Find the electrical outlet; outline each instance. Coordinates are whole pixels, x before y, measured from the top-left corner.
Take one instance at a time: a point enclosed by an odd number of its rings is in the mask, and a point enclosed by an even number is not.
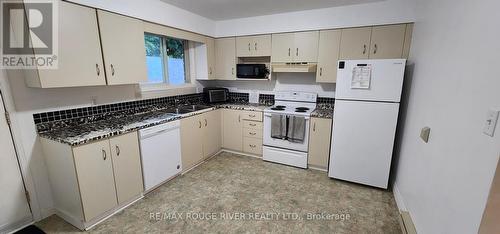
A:
[[[500,111],[498,110],[489,110],[487,116],[483,131],[483,133],[489,136],[493,137],[494,135],[495,130]]]
[[[91,101],[91,105],[94,106],[97,104],[97,96],[92,96],[90,97]]]

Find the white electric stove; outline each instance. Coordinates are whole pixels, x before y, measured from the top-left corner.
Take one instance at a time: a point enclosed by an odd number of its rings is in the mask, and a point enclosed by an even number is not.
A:
[[[287,92],[275,92],[275,105],[264,110],[263,160],[303,168],[307,168],[308,148],[310,121],[310,116],[316,107],[317,94],[313,93],[303,92],[285,91]],[[288,128],[288,119],[295,117],[304,118],[305,127],[303,140],[299,141],[290,139],[287,135],[289,134],[288,129],[285,136],[278,138],[272,136],[272,120],[273,116],[281,116],[286,119]]]

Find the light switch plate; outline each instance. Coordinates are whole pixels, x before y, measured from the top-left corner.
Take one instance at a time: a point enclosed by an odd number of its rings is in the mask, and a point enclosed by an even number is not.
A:
[[[483,131],[483,133],[489,136],[493,137],[494,135],[495,130],[500,111],[491,109],[490,111],[489,109],[487,116]]]
[[[429,138],[430,134],[430,130],[432,130],[428,127],[425,127],[421,129],[421,131],[420,136],[422,140],[426,143],[428,143]]]

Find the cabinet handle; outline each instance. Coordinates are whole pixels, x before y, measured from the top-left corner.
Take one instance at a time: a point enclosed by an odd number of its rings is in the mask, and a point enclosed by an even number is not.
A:
[[[253,136],[257,134],[254,132],[249,132],[249,134]]]
[[[299,54],[299,48],[296,48],[296,56],[300,55]]]
[[[252,148],[255,148],[256,146],[257,145],[250,144],[248,145]]]
[[[107,154],[105,150],[103,149],[102,148],[103,158],[104,162],[107,158]]]
[[[248,43],[248,49],[250,52],[251,48],[251,43]]]
[[[209,71],[210,76],[212,73],[212,68],[210,66]]]
[[[254,44],[254,48],[257,52],[257,43]]]
[[[257,124],[250,123],[249,125],[253,127],[257,126],[255,125]]]
[[[200,120],[199,122],[199,128],[203,127],[202,126],[202,124]]]
[[[100,71],[99,64],[96,63],[96,71],[98,76],[100,76]]]
[[[374,54],[376,54],[378,49],[377,44],[375,44],[374,47]]]
[[[121,151],[120,150],[119,146],[118,145],[114,146],[116,147],[117,156],[120,156]]]
[[[291,56],[291,48],[289,48],[288,51],[288,56]]]
[[[232,75],[234,75],[234,66],[232,69]]]
[[[205,128],[208,124],[207,119],[204,119],[205,123]]]
[[[238,118],[238,122],[241,122],[241,116],[239,114]]]
[[[363,46],[364,50],[363,48],[363,54],[366,54],[367,46],[365,45]]]
[[[324,69],[320,68],[320,76],[322,76],[322,70]]]
[[[313,130],[315,133],[316,129],[316,123],[313,123]]]
[[[115,70],[113,64],[111,64],[110,67],[111,67],[112,75],[113,77],[115,74]]]
[[[253,118],[257,116],[254,114],[251,114],[247,115],[251,118]]]

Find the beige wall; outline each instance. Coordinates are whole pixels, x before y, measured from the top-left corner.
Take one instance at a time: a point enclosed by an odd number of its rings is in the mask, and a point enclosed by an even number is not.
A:
[[[499,160],[496,171],[491,188],[488,200],[483,217],[479,231],[480,234],[492,234],[500,232],[500,160]]]

